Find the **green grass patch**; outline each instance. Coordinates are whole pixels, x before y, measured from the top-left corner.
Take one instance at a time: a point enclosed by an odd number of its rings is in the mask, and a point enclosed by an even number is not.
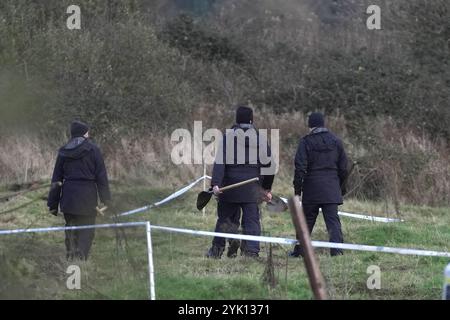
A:
[[[70,263],[65,260],[63,232],[4,236],[0,236],[0,298],[43,299],[147,299],[149,293],[145,228],[134,228],[121,230],[97,230],[89,262],[73,262],[81,267],[81,290],[68,290],[66,284],[69,274],[65,273]],[[302,259],[287,258],[289,247],[276,245],[272,246],[274,277],[271,285],[266,281],[265,274],[268,263],[268,244],[261,244],[261,258],[255,259],[240,258],[213,260],[205,258],[205,254],[211,243],[212,238],[164,232],[155,229],[152,233],[157,299],[313,299]],[[442,272],[449,259],[397,255],[381,253],[346,251],[344,256],[331,258],[327,249],[316,249],[317,254],[330,297],[334,299],[439,299],[441,295]],[[386,224],[341,217],[346,242],[372,245],[449,251],[450,236],[448,208],[437,208],[402,206],[404,223]],[[196,192],[191,192],[170,203],[143,213],[121,219],[123,221],[136,221],[149,220],[152,224],[200,230],[214,230],[216,217],[214,200],[209,204],[204,215],[195,208]],[[0,229],[63,225],[62,217],[54,217],[47,213],[44,201],[38,201],[11,213],[0,215]],[[114,186],[114,207],[109,213],[132,209],[162,199],[174,190],[168,189],[150,189],[143,187]],[[262,209],[263,235],[294,238],[295,234],[289,213],[274,214]],[[370,212],[375,215],[388,216],[381,204],[359,202],[350,199],[342,209],[353,212]],[[369,290],[366,284],[368,277],[367,268],[372,265],[379,266],[381,271],[381,290]],[[19,206],[40,195],[37,191],[13,199],[0,205],[0,211]],[[328,241],[328,237],[322,217],[319,218],[312,236],[314,240]],[[98,217],[98,223],[112,222],[111,217]]]

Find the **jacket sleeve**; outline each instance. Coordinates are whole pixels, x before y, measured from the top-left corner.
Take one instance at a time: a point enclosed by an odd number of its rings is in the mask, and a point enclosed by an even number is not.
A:
[[[51,183],[51,187],[49,192],[47,204],[50,210],[58,209],[59,204],[61,197],[61,186],[63,181],[64,173],[63,168],[64,162],[63,158],[58,155],[56,161],[55,166],[53,172]]]
[[[338,159],[338,174],[340,182],[341,188],[345,188],[345,186],[344,185],[348,175],[348,160],[343,145],[341,141],[339,141],[338,146],[338,150],[339,154]]]
[[[300,194],[302,191],[303,185],[303,181],[304,177],[307,172],[308,161],[308,157],[306,148],[306,144],[304,139],[301,139],[298,147],[297,150],[295,158],[295,168],[294,181],[293,181],[295,192],[296,194]]]
[[[272,174],[268,175],[261,175],[261,180],[262,178],[261,185],[264,190],[271,190],[272,188],[273,183],[275,175],[276,174]],[[272,155],[270,146],[267,143],[267,156],[269,157],[270,161],[268,164],[263,165],[263,167],[268,168],[272,167],[272,164],[274,169],[276,164],[275,165]]]
[[[103,204],[111,200],[111,196],[110,192],[109,185],[106,168],[104,162],[103,157],[99,149],[96,146],[95,151],[95,177],[100,200]]]
[[[223,136],[221,143],[220,141],[219,147],[216,154],[216,158],[213,167],[211,183],[211,187],[216,186],[222,187],[223,181],[225,174],[225,161],[226,157],[225,136]]]

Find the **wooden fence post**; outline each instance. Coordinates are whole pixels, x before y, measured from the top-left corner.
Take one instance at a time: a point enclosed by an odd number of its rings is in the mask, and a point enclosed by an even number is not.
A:
[[[301,203],[299,197],[297,196],[289,199],[289,206],[293,222],[295,227],[297,240],[298,240],[303,253],[305,265],[309,279],[310,285],[316,300],[324,300],[328,299],[326,289],[325,282],[316,259],[313,247],[312,246],[308,228]]]

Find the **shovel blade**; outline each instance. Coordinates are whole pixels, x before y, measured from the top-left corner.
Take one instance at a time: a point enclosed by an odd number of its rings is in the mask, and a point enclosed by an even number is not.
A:
[[[212,196],[212,193],[205,191],[203,191],[198,194],[197,201],[196,205],[198,210],[202,210],[208,203],[210,200]]]
[[[280,197],[276,196],[272,196],[272,200],[269,202],[268,202],[266,206],[268,211],[273,212],[283,212],[287,210],[288,208],[288,206]]]

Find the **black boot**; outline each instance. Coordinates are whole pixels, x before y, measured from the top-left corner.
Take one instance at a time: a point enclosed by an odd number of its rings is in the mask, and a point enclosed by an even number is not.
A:
[[[240,246],[240,241],[236,239],[234,239],[229,241],[229,245],[227,253],[227,257],[232,258],[236,258],[237,256],[237,252]]]
[[[297,245],[295,246],[293,251],[289,252],[289,257],[303,257],[303,253],[299,245]]]
[[[208,250],[208,251],[206,255],[207,258],[220,259],[224,251],[224,248],[222,247],[218,247],[214,245]]]
[[[339,256],[344,254],[342,250],[333,248],[330,250],[330,254],[333,258],[335,256]]]

